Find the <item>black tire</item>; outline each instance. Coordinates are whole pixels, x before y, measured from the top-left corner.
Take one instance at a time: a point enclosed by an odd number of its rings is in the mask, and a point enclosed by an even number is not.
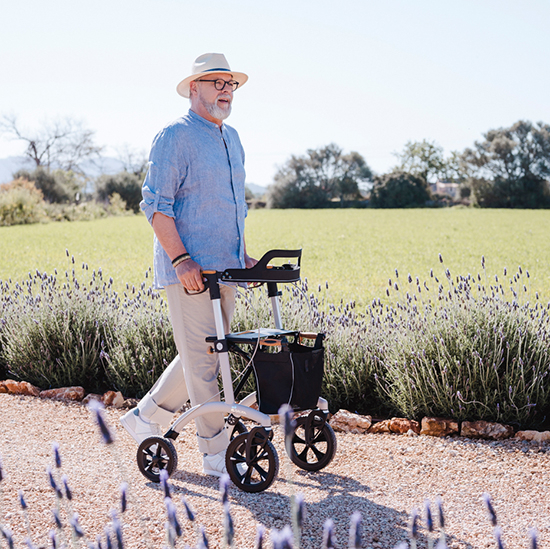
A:
[[[293,463],[302,469],[309,471],[317,471],[322,469],[328,465],[332,460],[335,454],[337,446],[336,437],[334,432],[330,425],[323,419],[316,415],[312,420],[309,427],[309,433],[306,433],[308,422],[308,417],[301,417],[296,420],[297,425],[292,438],[290,458]]]
[[[137,462],[140,472],[148,479],[156,483],[160,482],[160,471],[165,468],[170,477],[177,468],[177,453],[174,445],[170,439],[154,436],[146,439],[141,443],[137,451]]]
[[[238,420],[236,424],[232,428],[230,436],[230,440],[232,440],[237,436],[248,432],[248,430],[244,423],[240,420]]]
[[[261,432],[256,428],[249,433],[240,434],[231,441],[226,452],[226,468],[233,483],[240,489],[246,492],[260,492],[267,489],[272,483],[278,473],[279,463],[277,452],[265,432]],[[251,459],[247,466],[246,453],[247,441],[249,437],[253,437],[250,446]]]

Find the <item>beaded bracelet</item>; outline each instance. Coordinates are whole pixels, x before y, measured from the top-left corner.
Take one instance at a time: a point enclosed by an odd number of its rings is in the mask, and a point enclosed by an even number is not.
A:
[[[190,255],[187,253],[185,253],[178,256],[172,260],[172,264],[175,269],[178,265],[187,260],[190,259]]]

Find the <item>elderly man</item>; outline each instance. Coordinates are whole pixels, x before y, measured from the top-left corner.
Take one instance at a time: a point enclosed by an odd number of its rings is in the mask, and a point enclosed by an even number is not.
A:
[[[244,220],[246,216],[244,154],[237,132],[223,122],[231,112],[234,91],[249,79],[245,74],[232,71],[224,55],[211,53],[199,56],[193,64],[191,74],[177,85],[177,93],[191,100],[188,114],[168,125],[155,137],[150,154],[149,169],[143,185],[141,206],[154,230],[154,258],[155,288],[165,288],[178,354],[140,404],[121,418],[122,425],[138,443],[151,436],[162,435],[167,429],[175,413],[190,399],[192,406],[219,399],[217,380],[219,366],[216,355],[209,354],[205,338],[216,333],[212,307],[208,293],[192,294],[203,289],[201,270],[222,270],[226,268],[250,268],[257,262],[247,255],[244,236]],[[203,469],[206,474],[219,476],[225,472],[225,453],[229,440],[223,417],[217,414],[209,414],[196,419],[199,450],[203,453]],[[224,321],[228,332],[234,306],[234,288],[221,286],[221,293]]]

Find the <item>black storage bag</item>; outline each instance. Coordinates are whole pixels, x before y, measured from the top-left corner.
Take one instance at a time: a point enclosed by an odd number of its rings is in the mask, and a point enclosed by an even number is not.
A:
[[[254,357],[253,363],[256,380],[257,398],[260,411],[267,414],[277,414],[280,406],[286,403],[291,405],[296,410],[316,409],[321,390],[322,381],[324,370],[324,350],[322,346],[323,334],[319,334],[316,340],[315,347],[308,347],[295,342],[283,346],[283,350],[276,353],[267,353],[259,350]]]

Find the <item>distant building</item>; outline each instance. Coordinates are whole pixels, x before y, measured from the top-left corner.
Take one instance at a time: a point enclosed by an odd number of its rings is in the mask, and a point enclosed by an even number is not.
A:
[[[435,183],[430,183],[430,189],[433,194],[447,195],[456,200],[460,199],[460,184],[452,181],[441,181],[439,180]]]

